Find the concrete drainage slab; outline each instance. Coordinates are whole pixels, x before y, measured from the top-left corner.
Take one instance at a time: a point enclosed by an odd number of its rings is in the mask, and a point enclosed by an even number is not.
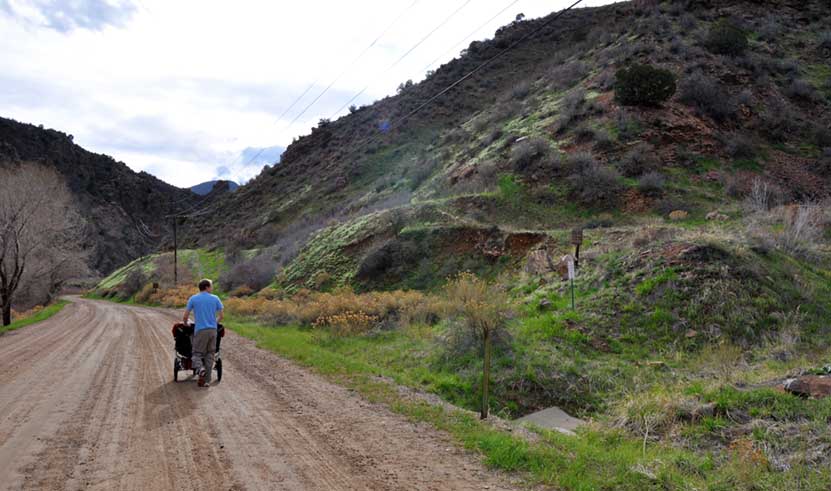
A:
[[[551,407],[525,416],[516,420],[515,423],[520,424],[530,424],[538,427],[563,433],[573,435],[576,429],[585,423],[583,420],[571,416],[561,409],[557,407]]]

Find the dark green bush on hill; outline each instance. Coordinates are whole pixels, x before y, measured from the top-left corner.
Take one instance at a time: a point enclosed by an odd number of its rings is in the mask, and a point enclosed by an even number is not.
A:
[[[649,65],[640,65],[636,64],[619,70],[616,74],[615,91],[616,100],[622,105],[641,106],[657,106],[669,99],[676,92],[676,76],[668,70],[653,67]]]
[[[746,31],[728,21],[721,21],[711,27],[705,42],[707,49],[716,54],[735,56],[743,54],[749,46]]]

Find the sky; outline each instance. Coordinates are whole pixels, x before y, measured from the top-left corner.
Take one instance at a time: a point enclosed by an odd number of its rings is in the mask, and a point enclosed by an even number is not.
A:
[[[0,34],[4,43],[0,55],[0,116],[56,129],[74,135],[74,142],[91,151],[110,155],[138,171],[143,170],[180,187],[218,178],[244,182],[259,173],[264,163],[274,162],[293,138],[306,134],[322,118],[335,118],[348,111],[338,109],[363,89],[367,89],[353,104],[365,105],[391,94],[404,80],[423,80],[426,71],[452,59],[472,41],[490,38],[497,28],[513,21],[520,12],[530,19],[567,7],[574,0],[368,0],[348,2],[329,0],[279,1],[247,0],[0,0]],[[604,0],[584,0],[582,7],[612,3]]]

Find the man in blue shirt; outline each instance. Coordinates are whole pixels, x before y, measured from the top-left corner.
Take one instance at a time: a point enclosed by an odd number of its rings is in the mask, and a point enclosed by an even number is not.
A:
[[[219,298],[212,294],[212,282],[208,279],[202,279],[198,285],[200,292],[190,298],[187,304],[183,319],[186,325],[189,321],[190,313],[193,312],[195,320],[194,333],[192,347],[192,355],[193,367],[198,375],[198,387],[205,387],[210,384],[217,338],[218,324],[223,318],[223,306]]]

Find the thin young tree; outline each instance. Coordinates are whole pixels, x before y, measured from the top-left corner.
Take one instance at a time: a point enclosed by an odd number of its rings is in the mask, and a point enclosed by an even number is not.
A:
[[[2,315],[2,325],[9,325],[11,321],[11,308],[17,297],[24,296],[28,299],[48,300],[55,296],[67,280],[82,275],[86,268],[82,248],[83,227],[84,223],[77,211],[70,193],[63,178],[54,170],[38,164],[0,162],[0,311]]]
[[[470,273],[462,273],[450,280],[445,288],[448,302],[449,315],[461,322],[464,327],[471,330],[482,342],[483,363],[480,417],[486,419],[489,413],[489,394],[491,359],[493,337],[498,330],[504,328],[508,316],[509,304],[507,292],[497,284],[489,282]]]

